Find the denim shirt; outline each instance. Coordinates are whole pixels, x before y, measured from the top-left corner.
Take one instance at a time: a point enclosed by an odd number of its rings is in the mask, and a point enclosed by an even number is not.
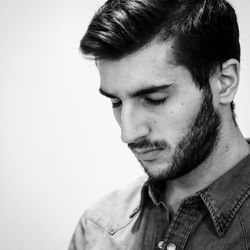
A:
[[[207,188],[183,200],[178,210],[171,221],[163,217],[156,224],[161,223],[158,228],[151,223],[149,219],[155,216],[152,212],[148,218],[145,216],[150,214],[145,212],[147,208],[159,206],[159,202],[155,198],[148,187],[148,183],[145,177],[141,178],[127,188],[116,191],[103,198],[87,210],[80,219],[70,243],[69,250],[142,250],[148,249],[146,241],[151,243],[150,249],[180,250],[184,249],[195,250],[199,250],[203,249],[210,250],[222,249],[227,250],[239,250],[250,249],[250,154],[229,171]],[[151,232],[145,239],[145,228],[152,228]],[[154,206],[149,205],[150,200],[146,197],[151,197],[151,202]],[[164,225],[166,229],[162,232]]]

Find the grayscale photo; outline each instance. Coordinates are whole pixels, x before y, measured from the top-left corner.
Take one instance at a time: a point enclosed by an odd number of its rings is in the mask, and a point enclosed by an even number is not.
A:
[[[249,1],[245,0],[69,0],[21,1],[12,0],[0,3],[1,50],[0,65],[0,166],[1,170],[0,181],[0,250],[158,250],[246,250],[250,248],[250,97],[250,32]]]
[[[168,250],[183,249],[248,249],[250,242],[250,223],[249,219],[250,203],[250,142],[243,135],[237,122],[234,99],[239,85],[241,53],[237,17],[233,6],[225,0],[203,0],[199,1],[181,0],[177,1],[165,0],[109,0],[95,13],[80,43],[80,50],[82,54],[94,60],[100,77],[100,93],[111,101],[114,117],[119,126],[122,140],[132,152],[148,177],[139,179],[125,188],[114,191],[86,210],[78,224],[68,250],[113,249],[136,250],[164,249]]]

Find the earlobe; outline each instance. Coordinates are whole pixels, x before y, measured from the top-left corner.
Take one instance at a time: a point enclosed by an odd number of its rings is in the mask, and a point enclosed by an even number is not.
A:
[[[225,62],[222,65],[220,77],[220,85],[219,102],[222,104],[228,104],[232,102],[237,91],[239,83],[239,79],[240,63],[235,59],[230,59]]]

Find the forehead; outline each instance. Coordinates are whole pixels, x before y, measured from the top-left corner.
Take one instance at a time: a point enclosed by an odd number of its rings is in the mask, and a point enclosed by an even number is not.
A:
[[[175,65],[175,60],[174,60],[172,42],[158,43],[155,42],[140,50],[130,55],[118,60],[101,60],[96,63],[100,74],[101,85],[100,87],[105,91],[116,95],[117,96],[125,94],[130,91],[133,91],[150,86],[155,86],[165,84],[171,84],[177,81],[179,78],[189,76],[189,72],[182,67]]]

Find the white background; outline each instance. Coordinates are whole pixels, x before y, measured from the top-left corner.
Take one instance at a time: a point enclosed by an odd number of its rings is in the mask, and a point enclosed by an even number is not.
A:
[[[66,249],[78,219],[88,205],[102,195],[115,188],[133,180],[143,173],[140,167],[125,145],[120,142],[120,131],[113,118],[110,103],[98,94],[99,78],[93,62],[84,60],[78,51],[79,41],[83,35],[94,12],[103,2],[102,0],[42,0],[10,0],[6,1],[0,0],[0,193],[0,250],[53,250]],[[249,96],[250,60],[250,19],[249,14],[250,0],[234,0],[233,3],[237,10],[241,33],[242,55],[242,64],[240,88],[236,99],[238,122],[245,136],[250,136],[250,121],[249,116],[250,100]]]

